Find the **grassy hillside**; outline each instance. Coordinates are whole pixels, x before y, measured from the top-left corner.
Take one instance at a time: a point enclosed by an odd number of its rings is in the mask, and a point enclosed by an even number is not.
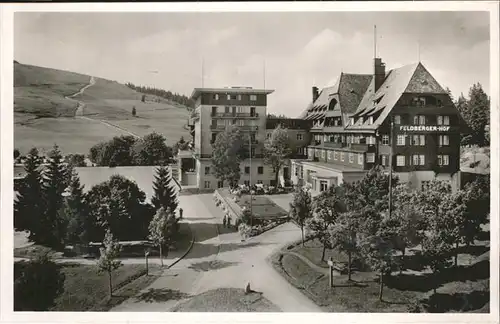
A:
[[[76,93],[89,84],[91,76],[53,69],[14,63],[14,144],[24,155],[34,145],[44,153],[56,143],[60,146],[63,153],[78,153],[87,154],[90,148],[96,143],[110,139],[114,136],[132,133],[141,136],[155,131],[166,136],[168,144],[172,145],[182,136],[189,137],[185,126],[189,113],[186,107],[161,100],[155,103],[158,98],[148,95],[145,103],[141,102],[141,94],[120,83],[95,77],[95,84],[85,89],[84,93],[70,98],[65,98]],[[135,105],[137,112],[137,117],[132,116],[131,111]],[[84,104],[78,113],[79,102]]]

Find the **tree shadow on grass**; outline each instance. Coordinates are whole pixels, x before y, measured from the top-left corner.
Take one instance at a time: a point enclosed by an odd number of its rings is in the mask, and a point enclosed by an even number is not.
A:
[[[179,300],[191,297],[190,295],[183,292],[177,290],[167,289],[168,288],[158,289],[151,288],[146,292],[142,293],[136,297],[138,302],[142,301],[150,303],[153,302],[163,302],[171,300]]]
[[[490,250],[490,248],[486,246],[482,245],[472,245],[468,247],[466,246],[462,246],[455,250],[456,251],[460,254],[467,254],[475,256],[477,256],[481,255],[486,252]]]
[[[470,311],[480,309],[490,300],[489,291],[475,291],[468,293],[461,293],[447,294],[437,293],[432,295],[423,302],[427,305],[427,310],[432,313],[442,313],[450,311]]]
[[[194,270],[198,272],[207,272],[213,270],[217,270],[229,267],[238,264],[238,262],[229,262],[220,260],[217,260],[213,261],[205,261],[191,264],[188,268]]]
[[[426,292],[439,287],[444,284],[457,281],[461,282],[482,280],[490,278],[489,265],[489,260],[483,260],[485,261],[478,262],[470,266],[461,266],[448,268],[437,275],[434,275],[430,273],[418,274],[402,274],[391,276],[386,278],[386,285],[390,288],[401,290],[415,291],[422,292]]]
[[[489,241],[490,239],[490,231],[482,231],[478,233],[478,235],[477,240],[480,241]]]

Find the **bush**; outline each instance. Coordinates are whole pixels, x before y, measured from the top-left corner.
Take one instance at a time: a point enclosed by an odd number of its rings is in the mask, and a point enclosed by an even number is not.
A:
[[[48,310],[55,305],[55,299],[63,292],[65,277],[57,264],[52,261],[45,255],[33,261],[25,262],[18,262],[14,264],[14,311],[44,311]]]

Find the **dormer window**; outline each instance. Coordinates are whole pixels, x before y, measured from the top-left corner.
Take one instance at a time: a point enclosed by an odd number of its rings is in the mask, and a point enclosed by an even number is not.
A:
[[[394,124],[398,125],[401,124],[401,116],[399,115],[394,115]]]
[[[424,107],[426,104],[426,99],[423,97],[417,97],[413,98],[413,104],[418,107]]]
[[[373,123],[373,116],[370,116],[368,119],[368,125],[372,125]]]
[[[350,124],[353,125],[355,124],[355,119],[356,118],[352,117],[350,119]]]

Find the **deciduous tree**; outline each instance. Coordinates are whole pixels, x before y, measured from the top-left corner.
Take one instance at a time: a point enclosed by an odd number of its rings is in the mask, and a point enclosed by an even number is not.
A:
[[[304,233],[304,229],[307,220],[311,218],[313,213],[312,199],[311,194],[308,190],[300,187],[296,189],[293,195],[292,201],[290,204],[290,215],[293,220],[298,224],[301,229],[302,245],[304,245],[304,239],[305,241]]]
[[[339,250],[347,255],[348,259],[347,272],[348,270],[348,280],[351,281],[353,255],[357,253],[359,248],[358,243],[359,219],[357,219],[358,214],[351,212],[344,212],[339,214],[334,223],[328,229],[329,232],[330,246]]]
[[[64,290],[64,286],[65,276],[58,265],[51,260],[46,255],[42,255],[33,260],[26,262],[16,262],[14,265],[14,311],[49,311],[55,304],[55,300]]]
[[[275,175],[275,183],[278,184],[278,179],[280,170],[287,162],[287,160],[292,152],[291,142],[286,129],[281,127],[279,124],[273,131],[270,138],[265,141],[264,146],[264,163],[271,166]]]
[[[163,268],[163,247],[165,246],[167,249],[167,253],[175,234],[174,230],[176,221],[175,216],[168,208],[167,210],[162,207],[156,211],[156,213],[151,221],[149,225],[149,238],[155,246],[159,247],[161,265]]]
[[[239,128],[230,126],[225,129],[225,131],[217,135],[216,139],[213,145],[213,151],[211,160],[214,167],[214,174],[220,181],[227,182],[233,187],[237,184],[240,178],[240,163],[248,155],[247,148],[244,137]]]
[[[422,252],[425,262],[429,266],[433,273],[433,278],[435,282],[433,290],[435,294],[438,282],[439,282],[438,277],[441,272],[445,269],[450,266],[451,263],[449,259],[449,252],[451,248],[450,244],[442,237],[447,234],[443,232],[439,228],[435,227],[429,231],[425,237],[422,242]]]
[[[313,232],[315,236],[323,245],[322,256],[321,260],[324,261],[326,249],[332,247],[329,228],[335,223],[343,209],[342,203],[335,187],[330,187],[328,190],[323,192],[313,199],[312,207],[313,211],[313,217],[306,220],[306,225],[309,230]]]
[[[103,245],[100,249],[100,257],[97,262],[98,271],[102,273],[104,272],[108,274],[109,284],[109,298],[111,298],[113,290],[112,279],[112,273],[122,265],[121,261],[116,259],[120,256],[119,255],[121,248],[118,241],[114,238],[112,232],[108,229],[103,240],[102,245]]]
[[[155,132],[154,132],[145,136],[141,139],[135,142],[132,148],[133,154],[134,165],[149,166],[158,166],[165,165],[171,162],[173,155],[172,149],[166,145],[164,136]]]

